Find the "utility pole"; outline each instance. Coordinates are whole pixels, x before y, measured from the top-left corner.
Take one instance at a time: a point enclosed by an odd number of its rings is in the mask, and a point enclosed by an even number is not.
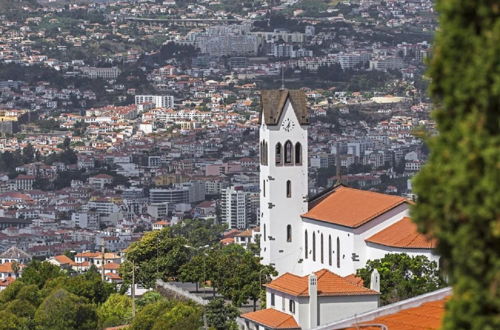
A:
[[[132,285],[131,289],[132,303],[132,318],[135,318],[135,264],[136,263],[132,262]]]
[[[104,243],[104,239],[103,237],[103,242],[101,246],[101,258],[102,262],[101,267],[101,272],[102,280],[104,283],[105,279],[105,271],[104,267],[105,263],[105,250]]]

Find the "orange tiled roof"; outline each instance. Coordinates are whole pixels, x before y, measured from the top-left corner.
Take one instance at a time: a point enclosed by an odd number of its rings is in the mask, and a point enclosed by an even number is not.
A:
[[[439,300],[425,303],[417,307],[407,309],[399,311],[393,314],[382,316],[370,321],[364,322],[360,324],[384,324],[388,329],[409,330],[415,330],[424,329],[428,330],[441,328],[442,319],[445,311],[445,304],[449,297]],[[380,327],[363,327],[362,330],[380,330]],[[349,328],[349,330],[358,329],[355,327]]]
[[[303,217],[336,224],[343,226],[356,228],[366,223],[380,215],[408,201],[402,197],[367,191],[350,188],[343,186],[339,186],[318,200],[312,207]]]
[[[379,293],[373,290],[364,287],[358,283],[355,283],[352,278],[345,278],[333,273],[326,269],[321,270],[316,272],[318,287],[318,295],[323,296],[335,296],[358,295],[374,295]],[[269,288],[296,296],[308,296],[308,275],[301,277],[290,273],[286,273],[266,285]]]
[[[0,287],[6,287],[13,283],[16,279],[10,276],[6,277],[5,279],[1,280],[0,281]]]
[[[409,217],[404,217],[402,219],[365,240],[365,241],[391,247],[426,249],[433,249],[436,245],[436,241],[428,238],[424,235],[418,232],[416,224],[413,223]]]
[[[53,258],[60,264],[67,264],[72,265],[76,263],[71,259],[65,255],[58,255]]]
[[[11,262],[5,262],[7,263],[0,264],[0,273],[13,273],[12,264]]]
[[[265,326],[272,329],[300,329],[300,327],[296,321],[293,316],[271,308],[265,309],[254,312],[247,313],[241,315],[241,317]]]

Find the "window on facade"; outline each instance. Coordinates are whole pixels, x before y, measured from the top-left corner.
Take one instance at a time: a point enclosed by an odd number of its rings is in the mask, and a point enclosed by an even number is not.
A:
[[[292,229],[291,225],[287,225],[287,233],[286,231],[287,237],[287,242],[292,242]]]
[[[337,244],[336,251],[337,255],[336,253],[337,259],[337,268],[340,268],[340,240],[338,236],[337,238]]]
[[[275,306],[275,294],[273,293],[271,293],[271,300],[270,302],[271,306]]]
[[[324,262],[324,245],[323,234],[321,234],[320,243],[320,260],[323,265]]]
[[[313,231],[312,242],[312,255],[313,261],[316,261],[316,236],[314,232]]]
[[[264,179],[262,183],[263,185],[263,197],[267,196],[266,195],[265,182],[265,181]]]
[[[291,181],[289,180],[287,180],[286,185],[286,194],[287,198],[291,198],[291,193],[292,195],[291,188]]]
[[[289,303],[289,310],[293,315],[295,312],[295,302],[294,300],[290,300]]]
[[[265,242],[266,240],[266,236],[267,238],[266,231],[266,224],[264,224],[263,227],[263,232],[264,238],[263,236],[264,240]]]
[[[284,146],[285,152],[285,164],[292,164],[292,143],[289,141],[287,141]]]
[[[329,260],[329,264],[331,267],[332,263],[332,242],[331,235],[329,235],[329,241],[328,245],[329,244],[328,248]]]
[[[300,143],[296,143],[295,148],[295,164],[299,164],[298,165],[302,164],[302,147]]]
[[[265,140],[264,143],[264,165],[268,165],[268,144]]]
[[[306,229],[305,232],[305,259],[308,259],[308,233]]]
[[[275,161],[276,165],[281,165],[282,163],[282,147],[281,143],[277,143],[275,149]]]

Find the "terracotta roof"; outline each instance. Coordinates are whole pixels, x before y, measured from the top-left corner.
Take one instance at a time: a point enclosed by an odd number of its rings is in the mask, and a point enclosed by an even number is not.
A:
[[[221,240],[220,241],[221,244],[226,245],[234,243],[234,238],[232,237],[228,237],[230,238],[225,238]]]
[[[5,262],[7,263],[0,264],[0,273],[13,273],[12,264],[11,262]]]
[[[107,270],[115,270],[120,268],[120,264],[116,263],[107,263],[104,265],[104,269]]]
[[[445,309],[445,304],[449,297],[443,299],[425,303],[417,307],[401,310],[393,314],[382,316],[369,321],[360,323],[359,325],[366,324],[384,324],[388,329],[409,330],[415,330],[424,329],[428,330],[433,329],[440,329]],[[380,327],[362,327],[363,330],[380,330]],[[357,327],[347,328],[350,329],[357,329]]]
[[[58,263],[62,265],[67,264],[72,265],[76,263],[71,259],[65,255],[56,255],[58,256],[54,256],[54,258]]]
[[[10,276],[6,277],[5,279],[1,280],[0,281],[0,287],[6,287],[13,283],[16,279]]]
[[[355,228],[364,224],[399,205],[408,202],[405,198],[398,196],[390,195],[368,191],[350,188],[343,186],[339,186],[312,202],[312,206],[306,214],[302,215],[302,217],[323,221],[343,226]]]
[[[362,287],[364,286],[364,282],[362,278],[354,274],[351,274],[346,276],[343,278],[355,285],[361,286]]]
[[[241,317],[257,323],[271,329],[300,329],[300,327],[296,321],[293,316],[271,308],[265,309],[254,312],[247,313],[241,315]]]
[[[266,125],[277,125],[286,104],[287,100],[290,100],[297,118],[300,124],[309,124],[305,93],[301,90],[294,90],[281,89],[277,90],[265,90],[261,91],[261,113],[259,118],[262,118],[262,112],[264,115],[264,120]]]
[[[418,232],[416,224],[413,223],[409,217],[404,217],[402,219],[365,240],[365,241],[391,247],[424,249],[433,249],[436,245],[436,241],[428,238],[424,235]]]
[[[323,296],[335,296],[358,295],[375,295],[380,293],[375,291],[354,283],[352,278],[345,278],[333,273],[326,269],[321,270],[316,272],[318,287],[318,295]],[[308,275],[301,277],[290,273],[286,273],[266,285],[266,287],[295,296],[308,296]]]

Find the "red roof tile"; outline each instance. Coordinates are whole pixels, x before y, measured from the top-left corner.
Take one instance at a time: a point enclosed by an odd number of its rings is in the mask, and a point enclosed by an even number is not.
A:
[[[327,296],[365,295],[375,295],[380,293],[364,287],[349,277],[345,278],[333,273],[326,269],[321,270],[316,272],[318,287],[318,295]],[[290,294],[294,296],[308,296],[308,275],[302,277],[289,273],[285,273],[265,286],[272,289]]]
[[[417,226],[413,223],[409,217],[404,217],[402,219],[365,240],[365,241],[391,247],[424,249],[433,249],[436,245],[436,241],[425,236],[417,231]]]
[[[423,330],[440,329],[445,309],[445,304],[449,297],[439,300],[425,303],[417,307],[407,309],[399,311],[393,314],[382,316],[369,321],[360,323],[359,325],[366,324],[384,324],[388,329],[407,330]],[[380,330],[380,327],[362,327],[363,330]],[[348,329],[353,330],[361,327],[353,327]]]
[[[368,222],[378,216],[392,209],[397,206],[407,202],[405,198],[402,197],[355,189],[343,186],[339,186],[318,200],[312,202],[313,206],[303,217],[335,224],[343,226],[356,228]]]
[[[242,314],[241,317],[257,323],[269,328],[274,329],[300,329],[300,327],[296,321],[293,316],[271,308],[268,309],[260,310],[259,311]]]

